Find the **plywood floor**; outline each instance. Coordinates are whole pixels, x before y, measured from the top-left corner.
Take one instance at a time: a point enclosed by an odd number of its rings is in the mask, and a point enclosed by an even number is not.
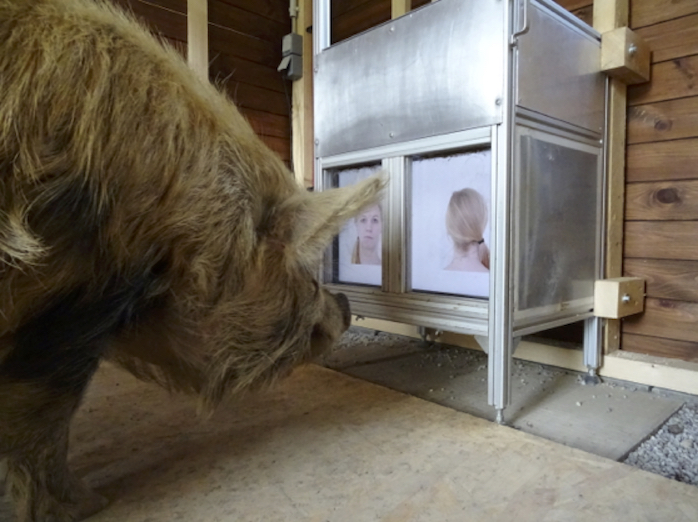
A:
[[[247,521],[371,522],[521,521],[698,521],[698,489],[574,449],[317,366],[302,368],[276,389],[236,405],[228,404],[206,421],[197,420],[192,400],[172,396],[105,365],[100,371],[75,422],[71,463],[85,480],[113,501],[106,510],[90,519],[94,522]],[[0,520],[11,520],[7,504],[0,505]]]

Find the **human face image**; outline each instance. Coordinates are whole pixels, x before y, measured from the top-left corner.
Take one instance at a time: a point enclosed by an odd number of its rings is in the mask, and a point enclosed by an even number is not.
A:
[[[360,245],[364,249],[372,250],[376,248],[382,231],[382,219],[380,207],[377,204],[366,208],[356,219],[356,226]]]

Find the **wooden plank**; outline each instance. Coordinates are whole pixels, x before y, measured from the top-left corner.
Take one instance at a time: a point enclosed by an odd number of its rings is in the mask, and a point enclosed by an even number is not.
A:
[[[685,302],[672,300],[648,298],[645,303],[645,313],[623,319],[623,333],[644,335],[674,340],[693,342],[698,342],[698,329],[696,325],[698,321],[698,303]]]
[[[622,273],[624,231],[623,224],[625,193],[625,158],[626,136],[626,100],[627,86],[619,80],[611,78],[609,84],[609,110],[608,129],[609,139],[607,169],[607,197],[606,204],[607,214],[605,252],[605,278],[611,278],[619,277]],[[603,346],[605,354],[611,353],[619,349],[621,340],[620,329],[620,321],[610,319],[605,322]]]
[[[253,109],[279,115],[283,115],[288,116],[290,112],[289,101],[285,94],[240,82],[228,81],[223,84],[223,87],[230,97],[238,107]]]
[[[209,49],[209,74],[210,78],[213,82],[230,81],[240,82],[268,89],[273,91],[285,93],[284,81],[282,76],[275,67],[260,64],[234,56],[229,55],[225,50],[213,49]]]
[[[653,298],[670,299],[684,301],[698,302],[698,261],[663,260],[649,259],[626,259],[624,267],[624,275],[643,278],[646,282],[646,295]]]
[[[667,357],[692,362],[698,362],[698,342],[681,341],[629,333],[623,333],[623,351],[643,354],[661,357]]]
[[[625,226],[625,252],[627,258],[665,259],[682,260],[698,260],[698,222],[690,221],[669,222],[665,221],[628,221]]]
[[[115,4],[119,5],[135,15],[137,19],[141,20],[144,24],[154,32],[173,39],[186,42],[187,40],[187,18],[185,14],[177,12],[138,0],[112,0]]]
[[[391,18],[395,19],[405,14],[411,10],[411,0],[391,0]]]
[[[283,21],[276,21],[262,16],[256,13],[245,10],[219,0],[208,0],[209,18],[209,23],[223,27],[235,31],[281,46],[281,40],[284,35],[290,32],[291,27],[289,16]]]
[[[631,107],[628,111],[628,130],[627,139],[630,144],[698,137],[698,97],[692,97]]]
[[[177,12],[183,14],[187,14],[187,0],[141,0],[141,1],[157,6]]]
[[[284,161],[288,163],[290,160],[290,142],[288,139],[280,138],[273,136],[259,135],[260,139],[275,153]],[[246,113],[242,110],[243,114]]]
[[[638,29],[638,34],[649,44],[652,51],[652,63],[660,62],[677,58],[698,54],[698,13],[673,20]]]
[[[290,30],[289,1],[267,0],[215,0],[226,4],[235,9],[242,9],[255,14],[274,21],[287,24]]]
[[[290,140],[269,136],[261,135],[260,137],[265,144],[285,162],[288,164],[291,158]]]
[[[210,49],[224,50],[227,54],[272,67],[277,67],[281,60],[281,46],[279,42],[268,42],[234,31],[227,29],[217,25],[209,24],[209,45]]]
[[[209,75],[208,68],[208,27],[207,0],[188,0],[187,21],[187,40],[188,44],[187,51],[188,64],[197,74],[201,79],[208,80]]]
[[[686,181],[669,181],[628,184],[626,188],[626,220],[698,220],[698,180],[688,180]]]
[[[588,0],[555,0],[557,4],[571,12],[580,9],[589,7],[593,5],[593,2]]]
[[[626,138],[627,86],[618,79],[611,78],[609,82],[608,111],[608,143],[607,166],[606,207],[605,277],[612,278],[621,276],[623,259],[623,220],[625,177],[625,160]],[[593,27],[601,33],[626,26],[628,22],[629,0],[594,0],[593,5]],[[603,349],[606,354],[616,351],[620,348],[620,320],[607,320],[603,335]]]
[[[627,182],[674,180],[687,179],[698,179],[698,138],[633,145],[627,147]]]
[[[695,0],[653,0],[649,1],[638,1],[632,2],[630,12],[630,26],[633,28],[638,28],[663,22],[693,14],[698,13],[698,2]]]
[[[252,109],[246,108],[242,110],[253,128],[258,135],[262,135],[283,138],[290,141],[291,135],[290,124],[288,116],[275,115],[267,112],[259,111]]]
[[[299,0],[298,27],[296,31],[303,35],[303,77],[293,83],[292,110],[292,168],[297,181],[306,187],[312,187],[314,183],[314,139],[313,116],[313,58],[312,37],[306,34],[303,28],[312,25],[312,0]]]
[[[358,9],[353,9],[341,16],[332,18],[332,43],[336,43],[380,24],[391,19],[391,7],[390,0],[380,0],[367,5],[368,6]]]
[[[368,3],[375,3],[376,0],[331,0],[331,16],[334,18],[339,17],[351,10],[356,9],[362,9],[366,8]]]
[[[614,29],[627,26],[628,22],[629,4],[629,0],[596,0],[594,3],[593,24],[594,28],[601,33],[605,33]]]
[[[655,64],[651,68],[651,81],[643,84],[628,86],[628,105],[633,106],[686,97],[698,96],[698,55],[681,58]]]

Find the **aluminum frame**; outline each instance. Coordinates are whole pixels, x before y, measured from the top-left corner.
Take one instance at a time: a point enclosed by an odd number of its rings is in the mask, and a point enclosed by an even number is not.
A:
[[[606,80],[602,129],[590,118],[564,121],[551,114],[518,104],[519,72],[518,52],[521,40],[531,36],[531,9],[537,9],[560,19],[563,26],[591,41],[600,41],[600,35],[550,0],[511,0],[502,4],[505,30],[501,36],[503,45],[501,64],[504,75],[504,84],[497,104],[501,107],[501,121],[471,129],[391,143],[384,140],[377,146],[327,155],[316,140],[316,190],[326,190],[325,169],[347,167],[380,161],[390,177],[391,182],[388,194],[384,227],[382,283],[380,288],[328,283],[329,289],[347,294],[357,315],[402,322],[430,328],[474,335],[488,354],[488,402],[497,409],[497,420],[502,422],[504,409],[511,401],[510,377],[512,356],[521,336],[577,321],[585,321],[584,361],[592,374],[600,365],[603,322],[593,316],[588,303],[569,304],[563,311],[514,318],[514,297],[515,275],[513,270],[514,234],[513,215],[516,135],[519,127],[532,128],[599,149],[602,191],[599,204],[605,202],[606,133],[608,85]],[[491,247],[490,286],[489,300],[409,291],[408,245],[409,215],[406,199],[410,186],[410,157],[420,154],[464,151],[488,145],[492,150]],[[314,47],[317,73],[318,56],[330,46],[330,0],[314,0]],[[606,217],[601,207],[597,233],[601,243],[597,252],[597,276],[603,277],[603,243]],[[432,3],[419,9],[429,9]]]

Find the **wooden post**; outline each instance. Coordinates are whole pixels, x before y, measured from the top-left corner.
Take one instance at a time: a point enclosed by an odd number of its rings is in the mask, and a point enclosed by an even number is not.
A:
[[[605,278],[614,278],[622,276],[623,258],[623,241],[626,137],[627,85],[619,80],[612,77],[610,84],[608,148],[607,191],[607,216],[606,261]],[[593,25],[602,34],[627,25],[629,21],[629,0],[595,0],[593,6]],[[609,353],[620,349],[620,320],[607,319],[604,334],[604,352]]]
[[[301,79],[293,82],[292,95],[292,152],[294,173],[297,181],[307,187],[312,187],[314,183],[314,145],[313,116],[313,42],[312,35],[306,32],[306,28],[312,26],[312,0],[298,0],[299,12],[295,31],[303,37],[303,75]]]
[[[208,17],[207,0],[187,0],[187,52],[188,62],[190,66],[203,80],[208,81]]]
[[[394,19],[399,17],[405,14],[411,10],[411,0],[391,0],[391,18]]]

